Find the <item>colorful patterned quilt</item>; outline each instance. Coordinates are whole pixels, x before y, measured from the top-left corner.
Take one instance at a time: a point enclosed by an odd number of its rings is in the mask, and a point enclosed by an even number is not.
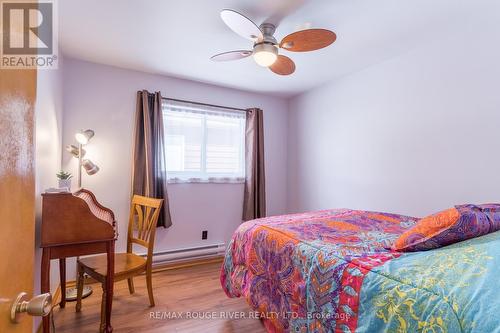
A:
[[[228,297],[244,297],[263,321],[269,332],[478,332],[491,333],[500,331],[500,231],[431,251],[407,253],[392,252],[389,248],[400,234],[416,223],[417,218],[393,214],[341,209],[265,218],[246,222],[239,227],[228,246],[221,272],[221,283]]]

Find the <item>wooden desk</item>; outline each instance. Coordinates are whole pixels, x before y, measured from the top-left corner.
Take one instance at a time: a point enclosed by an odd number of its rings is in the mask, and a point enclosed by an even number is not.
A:
[[[114,246],[117,235],[116,230],[116,224],[113,212],[99,204],[92,192],[82,189],[74,193],[42,193],[42,239],[41,246],[43,250],[41,266],[41,293],[50,292],[50,259],[59,259],[61,291],[61,301],[60,306],[64,309],[66,302],[65,298],[66,280],[66,258],[84,255],[107,253],[107,269],[105,309],[105,325],[99,328],[101,332],[112,332],[111,317],[113,290],[114,264]],[[50,333],[50,315],[43,318],[43,333]]]

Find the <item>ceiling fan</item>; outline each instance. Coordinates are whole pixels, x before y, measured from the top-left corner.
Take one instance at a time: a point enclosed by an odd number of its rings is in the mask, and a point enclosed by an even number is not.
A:
[[[253,50],[239,50],[220,53],[209,58],[214,61],[229,61],[241,59],[252,55],[256,63],[261,66],[267,67],[276,74],[283,75],[291,75],[295,70],[295,64],[291,59],[286,56],[277,54],[279,48],[290,51],[297,52],[304,52],[317,50],[325,47],[333,43],[336,39],[336,34],[330,30],[322,29],[311,29],[301,30],[290,34],[283,38],[279,44],[273,35],[276,30],[275,24],[263,22],[259,27],[247,17],[233,10],[225,9],[221,11],[220,16],[229,28],[239,35],[253,41]]]

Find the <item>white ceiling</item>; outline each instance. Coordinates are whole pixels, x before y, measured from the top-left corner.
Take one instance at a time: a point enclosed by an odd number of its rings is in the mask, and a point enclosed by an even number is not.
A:
[[[59,34],[61,47],[65,56],[126,68],[184,78],[230,87],[282,96],[291,96],[310,89],[336,78],[361,69],[407,51],[427,39],[456,26],[476,2],[467,0],[251,0],[59,0],[60,25]],[[329,47],[315,52],[299,53],[281,51],[296,62],[296,72],[290,76],[279,76],[255,64],[251,57],[237,61],[218,63],[209,60],[210,56],[219,52],[242,49],[251,49],[251,43],[231,31],[220,19],[219,10],[229,8],[242,12],[258,24],[275,14],[274,21],[279,21],[280,12],[289,14],[281,21],[275,36],[279,39],[305,25],[333,30],[338,36],[337,41]]]

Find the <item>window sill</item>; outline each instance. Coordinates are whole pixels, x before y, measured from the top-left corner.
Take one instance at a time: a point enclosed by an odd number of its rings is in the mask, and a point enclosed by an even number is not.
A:
[[[215,178],[191,178],[187,179],[175,178],[169,178],[167,181],[168,184],[193,184],[191,183],[198,184],[240,184],[245,183],[245,178],[235,178],[225,177],[217,178],[213,177]]]

